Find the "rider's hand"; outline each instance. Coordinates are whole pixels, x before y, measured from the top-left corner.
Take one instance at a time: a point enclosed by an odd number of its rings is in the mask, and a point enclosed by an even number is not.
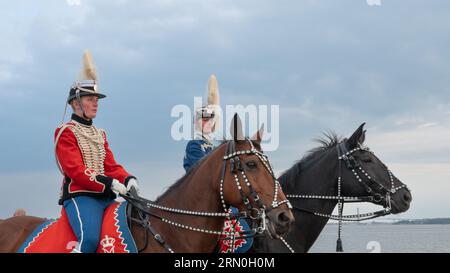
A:
[[[131,188],[134,188],[135,189],[137,194],[139,195],[140,191],[140,190],[137,180],[135,178],[131,178],[128,182],[127,187],[126,186],[127,191],[130,191]]]
[[[111,190],[117,193],[124,195],[127,193],[127,188],[121,183],[118,180],[114,179],[111,185]]]

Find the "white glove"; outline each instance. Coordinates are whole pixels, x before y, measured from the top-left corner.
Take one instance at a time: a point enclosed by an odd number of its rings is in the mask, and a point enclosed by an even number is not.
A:
[[[127,193],[127,188],[121,183],[118,180],[114,179],[111,185],[111,190],[117,193],[124,195]]]
[[[139,196],[140,190],[140,188],[139,188],[137,180],[133,178],[132,178],[128,181],[127,188],[126,186],[127,191],[130,191],[131,188],[134,187],[136,191],[136,192]]]

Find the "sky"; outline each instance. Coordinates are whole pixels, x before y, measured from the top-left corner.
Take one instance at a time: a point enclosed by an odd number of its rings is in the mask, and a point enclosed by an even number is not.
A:
[[[329,129],[347,138],[361,123],[366,122],[366,144],[412,191],[413,199],[410,210],[394,217],[415,218],[450,217],[450,102],[450,3],[444,1],[382,0],[380,5],[370,5],[364,0],[241,1],[223,0],[95,0],[58,0],[28,1],[3,1],[0,5],[0,106],[0,218],[8,218],[17,207],[23,207],[33,216],[58,217],[60,208],[57,204],[61,178],[55,163],[53,141],[55,127],[60,125],[69,88],[78,76],[83,51],[87,49],[92,52],[99,76],[99,87],[108,97],[100,101],[100,109],[94,125],[106,130],[109,142],[117,160],[139,179],[143,195],[154,199],[185,173],[181,165],[187,140],[177,141],[171,137],[171,126],[177,120],[170,114],[175,104],[193,106],[195,96],[204,96],[209,75],[214,73],[218,79],[222,105],[279,105],[279,148],[267,153],[277,173],[287,169],[307,151],[317,145],[311,140]],[[362,211],[377,209],[373,206],[361,205]]]

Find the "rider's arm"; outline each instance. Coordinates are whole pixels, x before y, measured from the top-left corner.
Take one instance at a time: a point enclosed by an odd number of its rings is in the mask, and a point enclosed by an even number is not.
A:
[[[56,145],[56,153],[57,159],[65,175],[71,178],[73,184],[76,184],[88,191],[103,192],[107,189],[110,189],[113,178],[101,175],[97,175],[94,170],[89,168],[84,164],[81,152],[76,138],[72,131],[67,127],[60,136]],[[56,129],[55,136],[59,133],[59,129]]]
[[[186,147],[186,154],[184,159],[184,163],[183,165],[185,170],[187,171],[193,166],[202,158],[206,155],[205,151],[201,148],[201,144],[200,142],[195,140],[190,140],[192,141],[189,141]]]

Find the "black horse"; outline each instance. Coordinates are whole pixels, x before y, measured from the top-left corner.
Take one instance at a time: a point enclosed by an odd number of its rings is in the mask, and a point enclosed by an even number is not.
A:
[[[340,239],[341,221],[356,221],[374,218],[392,213],[396,214],[408,210],[412,199],[411,193],[403,183],[392,174],[389,170],[368,148],[363,146],[365,135],[364,124],[362,124],[349,139],[340,139],[334,134],[325,134],[325,139],[317,139],[323,145],[312,150],[308,154],[286,171],[278,178],[283,190],[291,202],[295,219],[295,223],[290,232],[283,238],[273,239],[269,235],[255,238],[253,252],[308,252],[329,219],[339,220],[339,235],[337,251],[342,251]],[[343,204],[347,202],[370,202],[385,207],[382,210],[364,215],[342,215]],[[339,215],[331,215],[337,204]]]

